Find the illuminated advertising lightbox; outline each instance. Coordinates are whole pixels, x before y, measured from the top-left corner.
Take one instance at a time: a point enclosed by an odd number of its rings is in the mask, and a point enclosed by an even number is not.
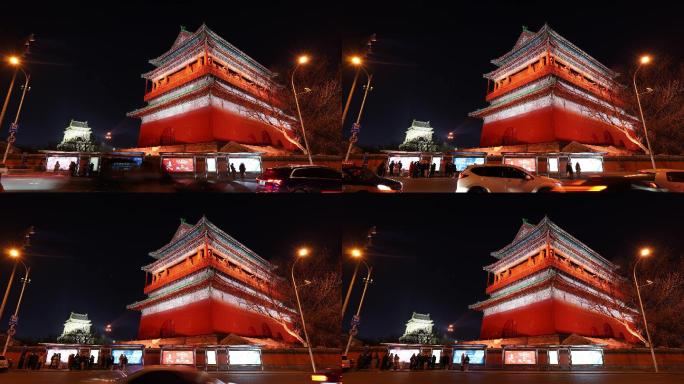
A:
[[[456,349],[453,351],[452,362],[455,364],[460,364],[462,355],[469,356],[469,364],[485,364],[485,351],[480,349],[480,350],[471,349],[463,350]]]
[[[401,162],[402,166],[401,170],[403,171],[401,172],[408,172],[409,167],[411,162],[412,163],[420,160],[420,158],[416,156],[392,156],[390,157],[389,158],[389,164],[394,161],[395,165],[394,172],[396,174],[398,170],[398,163]]]
[[[514,165],[522,168],[532,173],[536,172],[536,158],[512,158],[508,157],[504,159],[504,164],[510,165]]]
[[[69,362],[68,361],[69,355],[75,355],[78,353],[77,349],[65,349],[53,348],[47,348],[46,359],[45,363],[49,364],[51,363],[51,359],[54,354],[61,354],[60,358],[60,362],[65,363]]]
[[[208,365],[217,365],[216,352],[215,350],[209,350],[207,351],[206,352],[206,361]]]
[[[59,171],[69,171],[69,166],[71,162],[78,164],[78,158],[74,156],[73,157],[55,156],[50,156],[47,158],[46,169],[49,172],[55,172],[55,167],[58,163]]]
[[[580,164],[580,172],[603,172],[603,163],[601,158],[573,158],[569,161],[571,161],[573,169],[573,173],[577,168],[577,164]]]
[[[554,173],[558,173],[559,171],[559,162],[558,158],[549,158],[548,161],[548,171]]]
[[[217,162],[216,158],[207,158],[206,161],[206,166],[207,172],[216,172],[217,170],[216,164]]]
[[[571,365],[603,365],[603,353],[599,350],[570,350]]]
[[[98,157],[91,157],[89,163],[90,164],[92,164],[93,170],[93,171],[97,171],[99,170],[99,166],[100,158]]]
[[[453,160],[457,171],[460,172],[464,170],[469,166],[474,164],[481,165],[485,163],[485,159],[482,157],[455,157]]]
[[[436,358],[436,361],[439,362],[441,357],[442,350],[437,349],[433,349],[432,352],[432,356],[433,354]]]
[[[97,363],[99,362],[99,354],[100,350],[95,349],[91,349],[90,352],[90,356],[93,356],[94,358],[94,362]]]
[[[168,172],[173,173],[190,172],[194,172],[194,158],[164,158],[162,162],[164,169]]]
[[[549,364],[552,365],[558,365],[559,363],[559,354],[558,350],[549,350],[548,352],[548,356]]]
[[[442,157],[439,157],[435,156],[434,158],[433,156],[431,163],[434,164],[435,164],[435,171],[439,171],[441,167]],[[437,358],[438,360],[440,359],[438,358]]]
[[[194,365],[194,355],[193,351],[185,350],[163,350],[162,353],[162,365]]]
[[[532,350],[520,350],[516,351],[513,350],[509,351],[504,351],[504,364],[513,365],[532,365],[536,364],[536,351]]]
[[[400,349],[396,348],[394,349],[390,349],[389,352],[391,354],[398,355],[399,357],[399,361],[403,363],[411,362],[410,361],[410,359],[412,355],[419,355],[421,350],[417,349]]]
[[[128,364],[133,365],[142,364],[142,358],[143,350],[131,350],[127,349],[123,350],[119,349],[112,350],[112,355],[114,359],[115,364],[118,364],[120,355],[126,356],[128,360]]]
[[[239,172],[240,170],[240,164],[244,164],[246,173],[247,172],[259,173],[262,171],[261,167],[261,163],[259,159],[254,157],[243,157],[245,158],[237,157],[230,157],[228,160],[229,164],[234,166],[236,171]]]
[[[259,350],[228,350],[229,365],[261,365],[261,355]]]

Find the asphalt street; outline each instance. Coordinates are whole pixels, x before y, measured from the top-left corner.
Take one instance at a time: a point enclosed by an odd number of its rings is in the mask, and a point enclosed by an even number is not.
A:
[[[379,371],[372,372],[352,372],[344,375],[344,384],[438,384],[446,383],[471,384],[604,384],[661,384],[684,383],[684,373],[673,374],[669,373],[657,374],[635,372],[615,373],[543,372],[469,372],[465,373],[458,371],[427,371],[417,372],[405,371],[401,372]]]
[[[114,383],[124,378],[124,375],[119,371],[104,371],[94,370],[92,371],[13,371],[6,373],[0,373],[0,383],[7,384],[83,384],[108,383]],[[244,384],[269,384],[273,383],[284,384],[300,384],[309,383],[309,374],[304,372],[232,372],[210,373],[209,374],[227,383]]]

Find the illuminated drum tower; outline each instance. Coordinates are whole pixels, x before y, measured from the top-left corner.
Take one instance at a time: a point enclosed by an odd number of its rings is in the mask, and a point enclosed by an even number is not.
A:
[[[625,305],[621,300],[623,296],[615,286],[622,278],[616,272],[618,267],[592,250],[545,217],[536,226],[524,221],[513,241],[498,251],[491,253],[498,261],[483,268],[488,272],[488,285],[486,292],[490,297],[469,307],[484,313],[480,338],[485,339],[494,339],[530,336],[568,335],[573,334],[591,337],[620,339],[634,344],[640,342],[631,332],[637,312]]]
[[[148,105],[127,115],[142,119],[138,143],[140,147],[217,142],[222,143],[232,141],[243,144],[275,146],[289,150],[298,150],[295,134],[291,127],[295,120],[279,109],[281,104],[274,95],[280,86],[274,82],[275,74],[220,37],[204,24],[194,33],[182,28],[171,49],[157,58],[149,61],[157,68],[141,76],[146,79],[146,92],[144,99]]]
[[[546,143],[568,143],[574,141],[584,144],[621,147],[630,151],[640,151],[632,130],[638,127],[638,120],[624,113],[620,107],[621,103],[616,97],[614,91],[619,85],[614,81],[618,74],[608,68],[551,29],[548,25],[544,25],[537,33],[524,28],[512,50],[491,62],[499,68],[483,76],[488,80],[486,100],[490,105],[469,115],[483,119],[480,147],[486,147]]]
[[[280,278],[272,273],[274,266],[202,217],[194,226],[183,220],[169,243],[149,255],[157,260],[141,268],[146,274],[145,299],[128,306],[129,309],[140,311],[141,315],[138,337],[144,339],[225,334],[235,334],[240,336],[268,338],[290,342],[297,342],[278,320],[290,318],[293,313],[281,305],[275,305],[278,294],[271,289],[274,280]],[[280,315],[269,317],[268,313]]]

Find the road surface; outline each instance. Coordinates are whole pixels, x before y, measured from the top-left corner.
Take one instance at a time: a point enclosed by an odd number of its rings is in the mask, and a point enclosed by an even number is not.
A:
[[[6,373],[0,373],[0,383],[7,384],[81,384],[114,383],[125,376],[119,371],[103,371],[99,370],[87,371],[13,371]],[[269,384],[273,383],[284,384],[299,384],[310,383],[308,374],[304,372],[236,372],[232,373],[222,372],[220,373],[210,373],[210,375],[218,378],[226,383],[245,384]]]
[[[398,372],[384,371],[376,372],[352,372],[344,375],[344,384],[440,384],[445,383],[468,384],[584,384],[661,384],[684,383],[684,373],[673,374],[669,373],[658,374],[629,372],[619,373],[539,372],[472,372],[465,373],[458,371],[426,371],[416,372],[406,371]]]

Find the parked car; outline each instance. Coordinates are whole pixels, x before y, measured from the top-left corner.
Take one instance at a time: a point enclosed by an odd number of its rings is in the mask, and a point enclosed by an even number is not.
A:
[[[640,170],[639,173],[646,174],[655,174],[655,182],[659,187],[667,189],[670,192],[684,192],[684,170],[666,169],[647,169],[643,170]]]
[[[342,191],[342,175],[340,171],[329,167],[310,165],[292,165],[288,166],[281,166],[266,169],[257,179],[257,185],[256,192],[289,192],[328,193],[338,193]]]
[[[126,384],[157,384],[161,383],[168,384],[225,384],[224,382],[216,378],[211,377],[205,372],[185,367],[151,367],[145,368],[119,380],[119,383]]]
[[[341,358],[341,369],[344,371],[346,371],[350,369],[352,364],[352,361],[345,355],[344,354]]]
[[[343,192],[368,192],[391,193],[397,193],[402,191],[403,185],[401,182],[387,178],[381,177],[376,174],[368,168],[356,166],[349,166],[342,169],[343,182]]]
[[[481,193],[524,192],[530,193],[543,192],[550,192],[561,185],[559,181],[548,177],[532,175],[521,167],[501,164],[503,165],[471,165],[459,174],[456,192]]]
[[[342,384],[342,372],[338,369],[332,370],[334,369],[327,369],[322,371],[311,374],[311,382],[319,384]]]
[[[0,356],[0,372],[7,372],[9,368],[9,362],[5,356],[1,355]]]
[[[553,192],[648,192],[666,192],[666,188],[661,188],[655,181],[655,174],[649,174],[612,175],[592,176],[585,180],[580,180],[574,183],[555,188]]]

